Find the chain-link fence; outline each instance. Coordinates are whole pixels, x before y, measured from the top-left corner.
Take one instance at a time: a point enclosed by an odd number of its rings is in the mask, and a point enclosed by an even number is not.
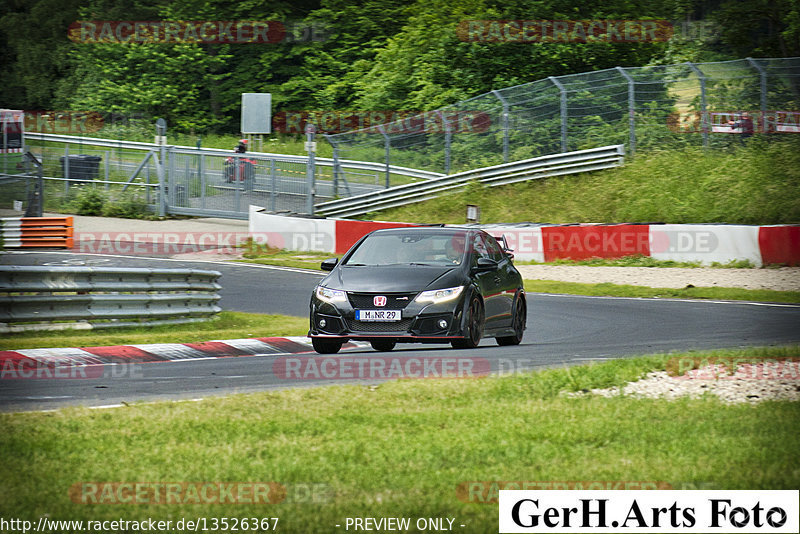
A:
[[[631,155],[638,149],[676,147],[693,145],[720,146],[739,141],[751,133],[740,125],[745,111],[752,118],[754,134],[798,133],[800,114],[800,58],[758,59],[748,58],[724,62],[676,64],[644,67],[620,67],[587,73],[553,77],[495,91],[437,110],[377,126],[326,136],[334,148],[335,158],[355,159],[450,173],[543,155],[624,143]]]

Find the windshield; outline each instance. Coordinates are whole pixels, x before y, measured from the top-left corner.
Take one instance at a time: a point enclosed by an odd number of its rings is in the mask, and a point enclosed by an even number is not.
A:
[[[465,233],[459,233],[425,232],[416,231],[405,233],[381,233],[369,235],[344,263],[344,265],[368,265],[373,266],[407,264],[446,266],[453,266],[460,265],[464,259],[465,253]]]

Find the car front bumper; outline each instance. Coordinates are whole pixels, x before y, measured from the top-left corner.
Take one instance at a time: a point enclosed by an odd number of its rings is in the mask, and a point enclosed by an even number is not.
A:
[[[453,339],[463,338],[462,328],[463,296],[450,302],[424,304],[412,301],[401,310],[401,320],[392,322],[360,321],[356,320],[355,309],[350,302],[338,302],[334,304],[320,300],[314,294],[310,307],[310,337],[344,340],[357,340],[392,339],[398,342],[425,343],[446,343]]]

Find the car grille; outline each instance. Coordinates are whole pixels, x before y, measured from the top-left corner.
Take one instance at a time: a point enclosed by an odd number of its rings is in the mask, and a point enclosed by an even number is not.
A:
[[[348,328],[352,332],[369,332],[373,333],[390,332],[406,332],[411,325],[412,319],[403,319],[399,321],[389,322],[380,322],[360,321],[352,319],[346,319]]]
[[[377,308],[373,301],[374,296],[382,295],[387,297],[387,304],[380,309],[403,309],[416,297],[417,293],[351,293],[347,293],[351,304],[356,309],[373,309]]]

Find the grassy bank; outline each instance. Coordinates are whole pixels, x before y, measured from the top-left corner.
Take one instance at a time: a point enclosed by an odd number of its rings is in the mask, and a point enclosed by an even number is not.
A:
[[[54,413],[0,414],[0,447],[8,460],[0,464],[0,515],[35,521],[39,518],[81,520],[279,517],[279,532],[341,532],[346,517],[451,517],[459,532],[487,532],[497,530],[497,506],[482,502],[490,495],[464,493],[464,483],[472,481],[627,481],[681,488],[746,489],[788,489],[800,486],[795,437],[800,433],[800,403],[775,402],[756,405],[726,405],[713,397],[669,402],[628,398],[564,398],[558,392],[621,385],[667,365],[675,357],[796,357],[797,347],[700,352],[618,360],[595,365],[470,380],[403,380],[365,387],[360,385],[291,390],[208,399],[201,402],[134,405],[114,410],[66,409]],[[180,504],[111,504],[115,496],[96,494],[104,504],[83,504],[70,500],[70,488],[83,482],[277,482],[288,492],[281,504],[208,504],[181,492]]]
[[[753,139],[747,147],[724,150],[705,150],[701,148],[641,153],[621,168],[573,176],[556,177],[493,188],[484,188],[478,184],[433,200],[369,214],[370,217],[386,220],[425,223],[464,223],[467,203],[481,206],[481,223],[528,221],[554,223],[589,222],[632,222],[774,224],[800,222],[800,140],[790,139],[773,140]]]

